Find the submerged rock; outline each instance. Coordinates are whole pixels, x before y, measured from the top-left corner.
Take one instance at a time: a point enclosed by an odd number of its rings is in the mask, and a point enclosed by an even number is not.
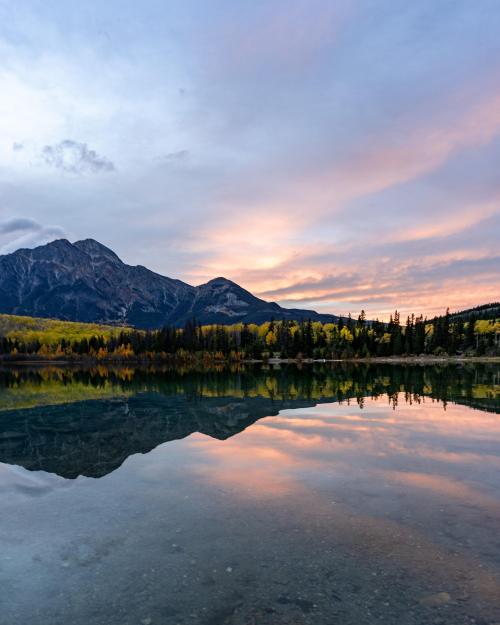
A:
[[[420,604],[429,607],[437,607],[448,604],[451,600],[450,594],[446,592],[437,592],[439,593],[429,595],[420,599]]]

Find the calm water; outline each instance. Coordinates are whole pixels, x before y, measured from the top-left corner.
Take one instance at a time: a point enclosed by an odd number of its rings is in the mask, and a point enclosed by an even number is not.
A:
[[[455,624],[497,625],[500,621],[500,368],[491,366],[433,368],[388,366],[220,371],[17,369],[0,370],[0,619],[1,625],[192,625]]]

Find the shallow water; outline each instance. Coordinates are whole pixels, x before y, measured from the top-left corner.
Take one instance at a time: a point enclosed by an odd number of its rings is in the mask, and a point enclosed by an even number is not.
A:
[[[275,624],[461,624],[492,625],[500,622],[500,391],[498,367],[390,367],[250,369],[227,371],[13,369],[0,371],[0,623],[40,625]]]

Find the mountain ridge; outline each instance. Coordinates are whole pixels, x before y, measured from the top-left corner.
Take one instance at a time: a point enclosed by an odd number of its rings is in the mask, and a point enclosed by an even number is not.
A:
[[[161,275],[141,265],[129,265],[123,262],[115,252],[94,239],[84,239],[72,243],[66,239],[57,239],[44,245],[33,248],[22,248],[12,253],[0,256],[0,313],[33,316],[85,322],[128,325],[140,328],[156,328],[166,325],[182,325],[192,317],[202,324],[230,324],[239,322],[260,323],[273,319],[336,321],[339,317],[308,310],[283,308],[275,302],[268,302],[257,297],[236,283],[220,276],[198,286],[192,286],[180,280]]]

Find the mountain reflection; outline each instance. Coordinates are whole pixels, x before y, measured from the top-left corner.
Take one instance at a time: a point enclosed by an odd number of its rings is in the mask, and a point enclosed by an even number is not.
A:
[[[325,366],[300,367],[290,366],[274,368],[250,367],[227,369],[192,370],[137,368],[100,368],[79,370],[68,368],[8,369],[0,370],[0,462],[22,466],[28,470],[51,472],[72,480],[80,475],[98,478],[114,471],[132,454],[149,452],[162,443],[186,437],[196,432],[221,440],[234,436],[263,417],[274,416],[287,409],[301,409],[331,402],[357,403],[361,409],[372,398],[382,398],[395,409],[402,403],[418,403],[429,397],[446,407],[448,402],[461,403],[487,412],[500,412],[499,367],[485,365],[432,367],[383,365],[375,366]]]

